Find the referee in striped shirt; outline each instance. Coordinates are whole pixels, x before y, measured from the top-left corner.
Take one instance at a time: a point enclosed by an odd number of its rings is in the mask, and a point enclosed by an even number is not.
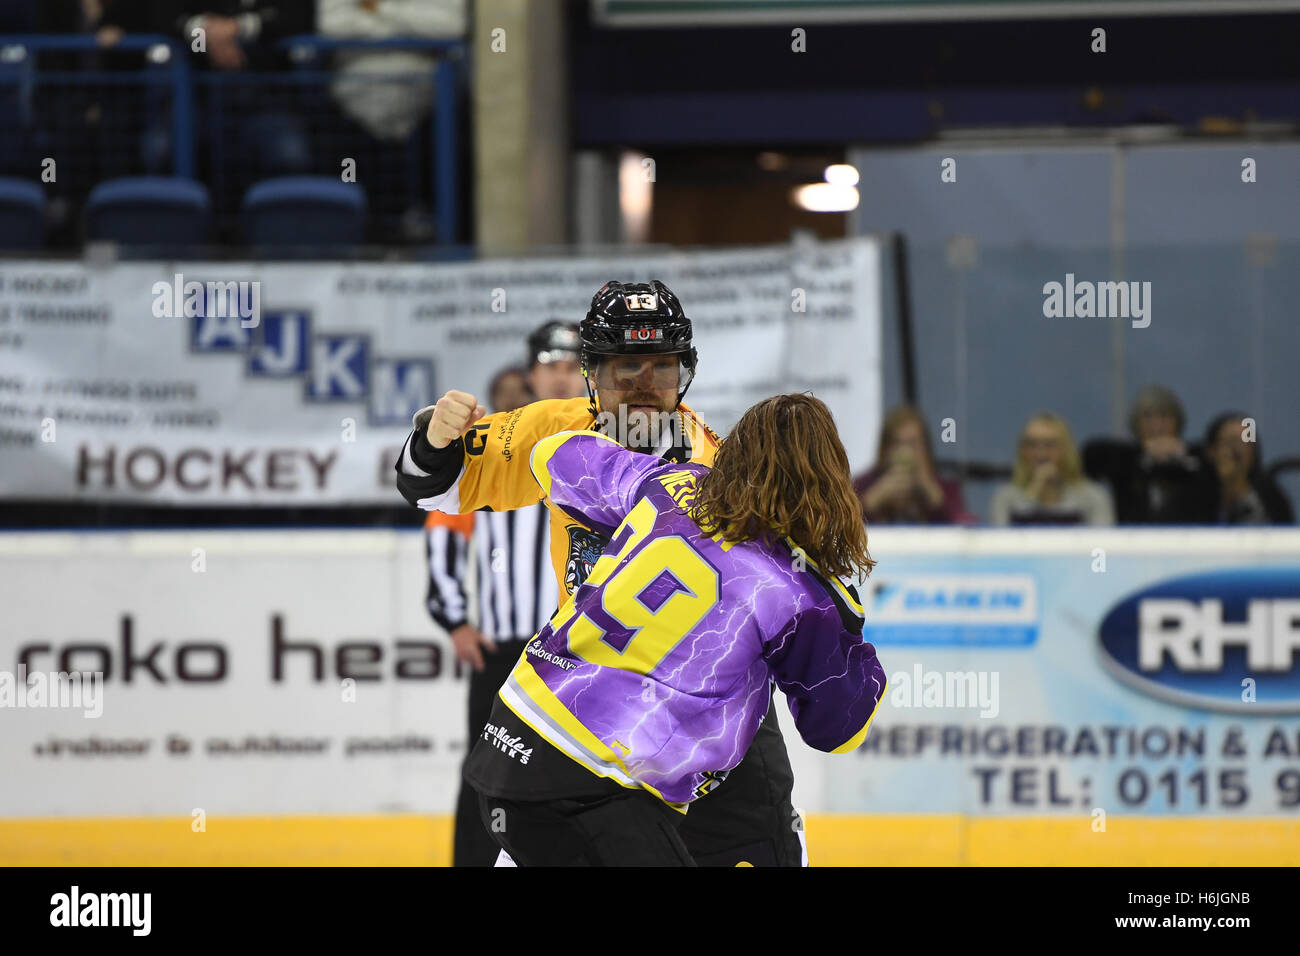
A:
[[[451,635],[457,658],[471,667],[468,706],[468,741],[477,737],[488,719],[494,698],[528,643],[558,609],[559,591],[549,557],[549,513],[544,503],[517,510],[450,515],[435,511],[426,518],[426,545],[430,578],[427,605],[432,618]],[[573,399],[587,393],[579,367],[578,325],[551,320],[535,330],[528,339],[530,365],[526,371],[516,366],[501,370],[493,379],[488,390],[493,411],[511,410],[536,399]],[[456,809],[453,866],[494,866],[500,849],[482,825],[476,793],[462,781]],[[470,593],[477,593],[472,613]]]

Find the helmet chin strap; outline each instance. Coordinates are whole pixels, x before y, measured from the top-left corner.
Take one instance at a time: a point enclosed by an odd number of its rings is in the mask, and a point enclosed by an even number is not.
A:
[[[687,383],[680,391],[677,397],[677,405],[674,410],[679,407],[683,399],[694,379],[694,373],[692,372],[690,380]]]

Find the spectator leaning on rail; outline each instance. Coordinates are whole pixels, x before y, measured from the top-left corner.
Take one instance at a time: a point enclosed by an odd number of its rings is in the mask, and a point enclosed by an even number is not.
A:
[[[869,523],[899,523],[949,524],[967,521],[960,483],[940,478],[935,473],[929,437],[923,419],[918,410],[910,406],[899,406],[889,412],[883,421],[875,467],[853,479],[853,487],[861,502],[864,516]]]
[[[1207,428],[1202,452],[1217,477],[1217,521],[1221,524],[1294,524],[1294,513],[1290,502],[1281,488],[1263,473],[1260,466],[1261,452],[1253,420],[1241,412],[1225,412],[1216,417]]]
[[[411,50],[386,49],[378,50],[340,51],[336,56],[332,94],[344,113],[378,141],[404,141],[429,114],[432,103],[432,74],[436,59],[430,53]],[[318,28],[322,35],[371,40],[402,38],[463,38],[467,29],[466,0],[318,0]]]
[[[346,124],[346,132],[367,183],[420,183],[427,170],[427,159],[421,163],[415,143],[429,139],[423,127],[430,121],[434,92],[435,55],[427,51],[407,49],[346,49],[335,52],[331,94]],[[327,36],[366,40],[409,38],[460,39],[467,33],[466,0],[318,0],[319,31]],[[367,189],[373,216],[396,224],[392,237],[416,242],[433,239],[432,215],[423,199],[391,188]]]
[[[1181,437],[1187,420],[1181,402],[1171,390],[1158,385],[1147,385],[1139,391],[1132,406],[1129,423],[1135,442],[1100,438],[1087,443],[1084,454],[1085,471],[1094,478],[1110,484],[1119,524],[1205,524],[1215,521],[1215,483],[1211,468]]]
[[[120,25],[128,32],[145,31],[166,33],[177,37],[185,48],[202,55],[211,68],[224,71],[239,71],[250,65],[260,70],[284,60],[275,48],[276,42],[288,36],[314,32],[315,4],[306,0],[140,0],[135,2],[113,4],[107,22]],[[195,38],[202,35],[202,50],[195,50]]]
[[[315,32],[315,3],[304,0],[126,0],[108,6],[99,36],[101,44],[113,44],[124,33],[161,33],[173,37],[195,65],[214,74],[233,74],[248,70],[256,73],[282,71],[289,65],[288,55],[278,47],[282,38]],[[307,173],[314,162],[307,116],[290,101],[297,90],[250,79],[223,84],[220,96],[208,97],[199,111],[196,133],[201,154],[206,156],[214,140],[222,141],[225,155],[241,157],[238,165],[224,171],[225,187],[240,194],[256,179]],[[169,122],[154,116],[145,128],[141,144],[141,161],[146,171],[158,174],[170,169],[177,148]],[[223,201],[218,188],[217,204]]]
[[[990,523],[994,525],[1053,524],[1114,525],[1114,510],[1109,494],[1102,486],[1083,477],[1079,457],[1067,423],[1051,412],[1040,412],[1029,419],[1021,431],[1017,456],[1012,480],[995,491],[990,507]]]

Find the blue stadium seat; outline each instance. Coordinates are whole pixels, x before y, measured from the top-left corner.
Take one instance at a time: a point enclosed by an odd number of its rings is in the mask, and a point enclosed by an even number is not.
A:
[[[103,182],[92,190],[86,202],[85,215],[88,239],[110,240],[127,245],[198,245],[206,242],[210,217],[210,203],[207,190],[202,184],[186,179],[156,176],[122,178]]]
[[[248,190],[243,201],[242,211],[245,235],[250,244],[256,246],[329,246],[356,245],[363,242],[367,209],[366,195],[357,183],[345,183],[334,177],[297,176],[276,178],[257,183]]]
[[[43,245],[45,226],[44,218],[45,206],[44,192],[39,185],[30,181],[0,176],[0,247],[10,249],[25,249],[38,248]]]

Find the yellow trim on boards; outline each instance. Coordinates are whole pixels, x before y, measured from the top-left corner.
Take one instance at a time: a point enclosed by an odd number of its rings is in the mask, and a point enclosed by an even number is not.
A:
[[[1094,831],[1092,817],[967,818],[959,815],[819,815],[807,816],[806,833],[811,864],[822,866],[1076,865],[1089,866],[1233,866],[1296,865],[1300,860],[1300,821],[1277,818],[1206,818],[1108,817],[1105,832]],[[452,819],[449,815],[222,817],[208,815],[203,833],[193,831],[191,818],[49,818],[0,820],[0,865],[5,866],[445,866],[451,861]]]

